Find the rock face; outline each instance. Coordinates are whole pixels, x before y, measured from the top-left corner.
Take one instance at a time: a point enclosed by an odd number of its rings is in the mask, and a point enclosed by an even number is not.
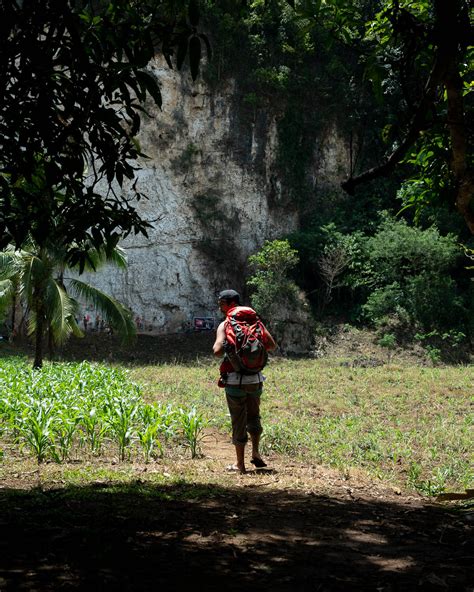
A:
[[[86,275],[85,280],[107,292],[131,308],[139,329],[156,333],[177,332],[191,328],[196,318],[218,318],[216,295],[221,289],[232,287],[245,293],[246,261],[265,241],[280,237],[298,227],[298,211],[286,200],[276,166],[278,135],[276,117],[269,114],[243,120],[236,101],[235,85],[230,81],[213,91],[202,79],[192,84],[189,78],[156,62],[149,67],[161,83],[163,107],[161,112],[152,105],[147,105],[151,118],[144,117],[140,139],[142,151],[150,158],[140,163],[141,167],[136,176],[137,187],[149,198],[138,203],[141,216],[153,224],[148,237],[138,236],[129,237],[121,243],[128,253],[128,268],[124,271],[107,268],[96,274]],[[318,158],[317,173],[324,175],[324,156]],[[93,321],[96,312],[86,311]],[[328,153],[334,153],[334,140]],[[124,185],[123,192],[131,190]]]

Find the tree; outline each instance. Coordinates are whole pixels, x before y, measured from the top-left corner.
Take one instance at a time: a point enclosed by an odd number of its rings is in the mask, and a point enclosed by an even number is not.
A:
[[[349,260],[349,255],[343,246],[336,246],[321,255],[318,260],[319,273],[324,284],[325,288],[321,298],[319,309],[319,315],[323,312],[325,307],[331,302],[333,290],[343,285],[338,279],[348,266]]]
[[[9,247],[0,253],[0,305],[13,302],[17,299],[21,302],[28,317],[28,333],[35,336],[35,355],[33,365],[36,369],[42,367],[44,335],[48,334],[51,351],[53,345],[63,343],[71,334],[83,336],[76,319],[79,306],[75,296],[93,304],[107,322],[115,329],[125,342],[130,341],[135,335],[135,328],[131,312],[116,300],[97,289],[75,278],[65,278],[65,272],[70,268],[66,262],[66,249],[52,245],[40,247],[31,240],[22,251]],[[88,249],[90,264],[95,269],[105,262],[110,262],[122,267],[126,267],[126,257],[119,247],[108,253],[104,250]]]
[[[249,257],[249,264],[254,268],[254,274],[247,280],[247,285],[253,288],[252,304],[261,315],[270,321],[279,322],[282,312],[295,302],[298,290],[296,284],[290,277],[291,270],[297,265],[299,259],[297,251],[291,247],[287,240],[265,241],[265,243],[259,252]]]
[[[180,69],[188,55],[193,80],[198,74],[202,43],[209,48],[206,37],[198,32],[199,14],[197,0],[7,0],[2,0],[0,7],[0,169],[0,249],[11,243],[20,248],[29,236],[39,249],[54,242],[65,247],[67,260],[83,269],[90,249],[113,249],[120,238],[132,232],[146,234],[149,224],[141,219],[136,209],[136,201],[143,197],[133,183],[131,197],[121,193],[124,178],[134,179],[137,157],[144,157],[137,141],[145,100],[149,97],[160,107],[161,95],[158,82],[145,68],[156,53],[162,53],[171,68],[173,60]]]
[[[409,161],[416,166],[418,154],[430,154],[445,159],[447,166],[440,172],[449,180],[449,201],[463,217],[470,231],[474,233],[474,167],[472,149],[472,129],[469,125],[468,114],[472,112],[472,88],[473,29],[470,17],[468,0],[387,0],[350,2],[338,0],[306,0],[302,3],[289,1],[310,24],[323,21],[335,36],[358,51],[380,99],[386,99],[395,92],[400,100],[394,102],[383,132],[388,142],[387,153],[382,162],[367,170],[357,173],[351,169],[351,175],[341,186],[352,195],[358,186],[373,179],[391,175],[400,164]],[[437,197],[436,192],[424,192],[412,193],[408,204],[420,209]],[[442,156],[437,148],[440,138],[446,148]]]
[[[252,288],[251,304],[270,326],[273,335],[276,339],[281,352],[288,353],[302,353],[310,350],[313,336],[313,325],[309,305],[304,295],[291,277],[292,272],[298,263],[299,257],[297,251],[291,247],[288,240],[265,241],[261,249],[255,254],[249,257],[248,261],[254,272],[245,283]]]

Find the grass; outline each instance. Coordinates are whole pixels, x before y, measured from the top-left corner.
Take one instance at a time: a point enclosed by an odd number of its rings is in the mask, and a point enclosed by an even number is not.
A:
[[[344,476],[354,470],[362,471],[389,484],[430,495],[473,487],[473,404],[472,367],[423,367],[392,364],[367,368],[353,368],[337,359],[309,360],[273,359],[264,373],[267,377],[262,404],[263,437],[262,448],[265,453],[287,455],[302,462],[337,468]],[[112,368],[90,364],[49,364],[40,375],[32,373],[21,360],[1,361],[0,394],[0,445],[4,458],[0,460],[0,475],[13,454],[30,461],[33,471],[38,460],[43,475],[73,484],[80,484],[88,480],[131,481],[137,477],[133,466],[158,457],[170,474],[164,477],[163,470],[149,469],[155,480],[173,481],[173,458],[179,458],[180,478],[188,471],[177,449],[188,450],[186,458],[198,456],[198,443],[206,424],[228,432],[230,428],[224,393],[217,385],[218,372],[215,360],[202,358],[194,364],[164,364],[127,368],[119,366]],[[63,419],[59,422],[54,419],[54,409],[59,409]],[[162,450],[166,441],[176,452]],[[82,464],[78,467],[68,461],[80,459]],[[22,396],[14,397],[11,392],[21,392]]]
[[[395,485],[417,490],[428,495],[436,495],[446,490],[457,490],[473,487],[473,460],[474,392],[472,382],[472,367],[464,366],[431,368],[393,364],[368,368],[352,368],[335,360],[296,360],[274,359],[265,372],[267,377],[262,407],[262,417],[265,431],[262,440],[263,451],[290,455],[306,462],[312,462],[338,468],[347,473],[352,468],[362,469],[372,476]],[[195,405],[211,423],[221,429],[230,429],[223,391],[216,386],[217,371],[212,360],[194,366],[180,365],[151,366],[132,369],[131,376],[142,383],[147,399]]]

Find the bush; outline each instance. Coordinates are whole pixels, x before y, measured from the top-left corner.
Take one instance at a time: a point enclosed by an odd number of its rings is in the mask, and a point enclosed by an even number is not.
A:
[[[435,226],[425,229],[408,225],[406,221],[393,219],[385,211],[372,237],[358,231],[345,235],[332,222],[311,233],[300,233],[290,237],[294,244],[301,244],[302,271],[319,276],[319,286],[310,290],[318,296],[319,312],[323,312],[324,304],[331,303],[332,312],[355,315],[362,321],[382,328],[387,322],[398,336],[420,330],[438,330],[456,329],[472,335],[474,328],[472,319],[474,308],[474,286],[470,287],[466,280],[462,259],[463,253],[454,235],[442,236]]]
[[[459,288],[450,274],[455,270],[462,253],[453,235],[441,236],[437,229],[433,227],[425,230],[415,227],[411,227],[403,220],[395,220],[385,215],[377,232],[373,237],[367,238],[365,250],[367,261],[364,267],[367,294],[366,301],[362,308],[364,319],[375,324],[382,323],[384,317],[397,316],[408,321],[413,326],[429,330],[435,328],[444,329],[453,327],[464,328],[468,317],[468,311],[459,294]]]
[[[373,278],[379,286],[405,278],[415,276],[425,272],[445,273],[454,266],[462,254],[454,235],[441,236],[438,230],[434,226],[425,230],[409,225],[403,220],[395,220],[384,213],[378,231],[374,236],[367,239],[367,251],[372,268]]]
[[[362,308],[362,312],[364,319],[370,323],[376,323],[384,318],[402,310],[405,312],[403,305],[405,300],[405,295],[398,281],[391,284],[377,288],[368,296],[367,301]]]
[[[410,316],[426,329],[433,327],[456,327],[463,324],[467,316],[467,311],[464,307],[461,299],[458,295],[456,283],[449,277],[426,272],[407,279],[406,284],[406,305]]]
[[[255,274],[248,279],[247,284],[254,289],[251,301],[253,306],[264,317],[269,320],[276,318],[281,308],[286,308],[295,304],[298,291],[296,284],[289,276],[299,260],[297,251],[291,247],[287,240],[267,241],[258,253],[249,257],[249,264],[255,269]]]
[[[310,350],[313,338],[312,331],[313,325],[308,304],[305,296],[291,277],[291,272],[296,266],[299,260],[297,251],[291,247],[287,240],[266,241],[262,249],[256,254],[249,258],[249,262],[254,268],[255,272],[246,283],[255,290],[251,298],[252,305],[268,323],[283,353],[299,354],[304,353]]]

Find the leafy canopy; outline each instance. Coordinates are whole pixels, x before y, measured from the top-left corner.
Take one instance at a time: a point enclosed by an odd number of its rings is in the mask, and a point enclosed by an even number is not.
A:
[[[197,32],[199,13],[196,1],[139,0],[3,0],[0,9],[0,84],[3,90],[0,102],[0,249],[13,242],[19,248],[29,235],[39,247],[56,242],[67,246],[67,259],[84,267],[89,247],[113,249],[121,237],[133,232],[146,234],[149,224],[141,219],[136,210],[136,201],[143,197],[134,183],[128,195],[122,192],[124,179],[134,179],[135,160],[143,155],[136,139],[144,110],[143,103],[149,97],[160,107],[161,99],[159,84],[145,68],[156,53],[161,52],[171,67],[174,59],[180,68],[188,55],[193,79],[198,73],[202,43],[208,45],[206,37]]]
[[[360,171],[351,157],[351,174],[342,187],[352,194],[358,186],[374,179],[390,175],[402,164],[408,164],[403,173],[409,178],[413,170],[419,179],[431,163],[430,177],[437,179],[430,184],[419,182],[411,185],[404,197],[405,204],[418,210],[441,198],[447,200],[463,217],[470,231],[474,234],[474,164],[472,146],[472,130],[469,120],[472,115],[473,63],[473,31],[472,8],[467,0],[361,0],[354,2],[343,0],[294,0],[290,3],[308,27],[323,22],[336,38],[357,51],[378,99],[391,105],[380,133],[386,143],[386,155],[376,166]]]

